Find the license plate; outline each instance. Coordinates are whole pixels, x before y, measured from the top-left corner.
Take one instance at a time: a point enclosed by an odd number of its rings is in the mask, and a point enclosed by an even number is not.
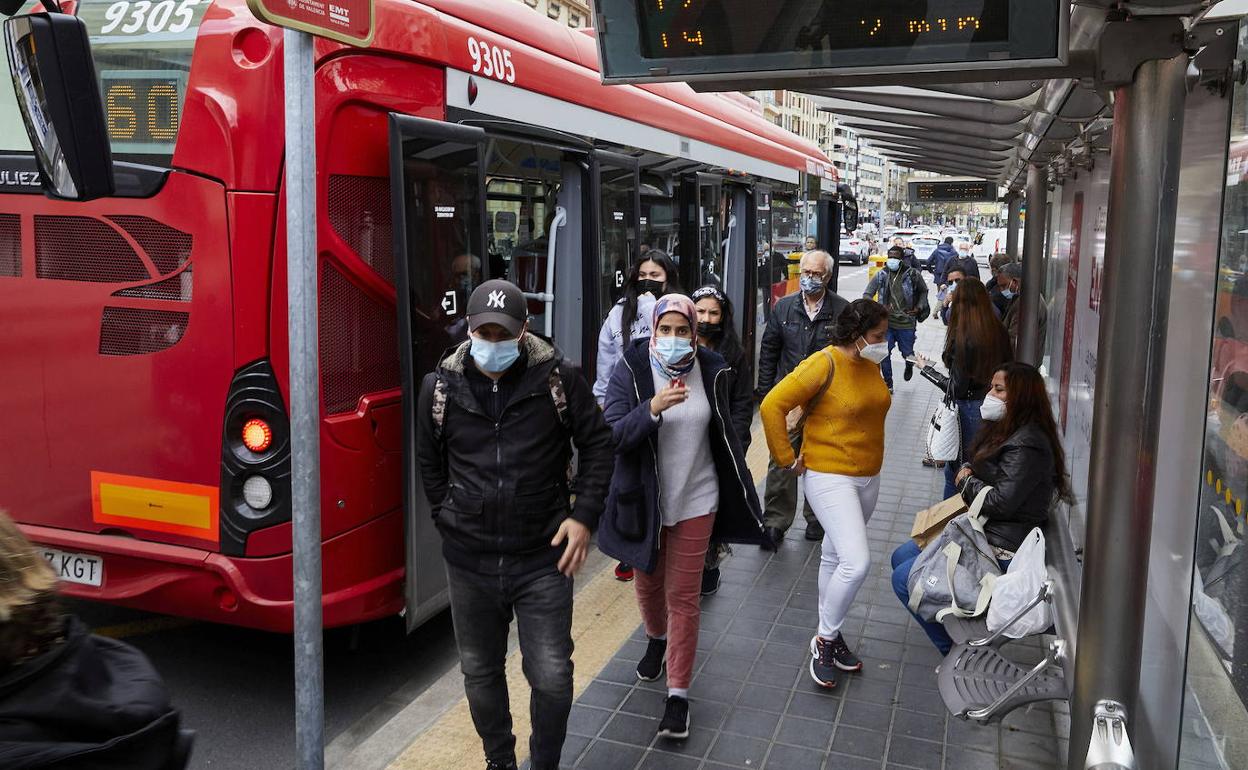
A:
[[[69,582],[99,587],[102,583],[103,573],[103,558],[98,556],[61,551],[56,549],[44,548],[42,553],[60,579]]]

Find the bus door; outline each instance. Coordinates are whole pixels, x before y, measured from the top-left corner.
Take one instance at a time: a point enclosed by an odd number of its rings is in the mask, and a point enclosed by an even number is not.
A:
[[[593,198],[597,202],[594,229],[597,233],[598,257],[594,307],[595,333],[621,296],[626,275],[641,254],[641,244],[639,218],[640,198],[638,160],[633,157],[596,149],[593,155]],[[587,349],[586,361],[595,361],[597,347],[592,345],[593,350]]]
[[[433,370],[445,349],[467,338],[466,303],[470,290],[484,278],[486,248],[484,159],[487,134],[479,128],[390,114],[391,174],[403,416],[406,575],[405,579],[406,621],[409,632],[447,604],[446,578],[440,551],[440,537],[435,528],[414,456],[416,429],[416,397],[425,374]]]
[[[754,206],[755,228],[753,256],[755,268],[754,293],[750,298],[750,303],[753,309],[753,324],[754,343],[749,349],[753,354],[752,359],[756,372],[760,347],[758,343],[761,339],[766,325],[770,317],[773,302],[771,294],[771,286],[774,282],[773,275],[773,257],[771,208],[772,194],[770,186],[758,183],[754,189]]]
[[[730,219],[728,208],[730,198],[724,195],[722,179],[716,175],[697,174],[697,224],[698,228],[697,247],[697,275],[689,291],[705,284],[723,286],[724,268],[725,239]]]

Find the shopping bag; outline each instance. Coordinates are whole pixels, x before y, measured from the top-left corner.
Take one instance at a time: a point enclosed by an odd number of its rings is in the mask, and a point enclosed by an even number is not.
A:
[[[962,444],[957,403],[947,395],[937,406],[930,419],[927,436],[927,454],[932,460],[942,462],[953,462],[960,458]]]
[[[988,609],[995,583],[1002,573],[994,550],[988,542],[980,515],[985,498],[992,488],[986,486],[979,493],[967,512],[960,514],[950,521],[937,538],[927,545],[913,564],[908,582],[910,594],[909,609],[925,620],[939,622],[949,616],[964,618],[978,617]]]
[[[935,505],[917,512],[912,526],[911,537],[920,548],[924,547],[940,534],[948,522],[968,509],[960,494],[955,495]]]
[[[1016,551],[1006,573],[996,581],[986,619],[988,630],[993,633],[999,631],[1011,618],[1036,597],[1047,579],[1047,571],[1045,561],[1045,537],[1039,528],[1034,528]],[[1005,636],[1016,639],[1044,632],[1052,623],[1049,602],[1041,602],[1027,612],[1005,631]]]

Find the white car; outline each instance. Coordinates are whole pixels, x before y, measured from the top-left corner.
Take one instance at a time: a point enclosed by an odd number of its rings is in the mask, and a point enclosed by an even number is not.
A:
[[[842,231],[840,238],[838,261],[848,261],[853,265],[864,265],[868,257],[869,245],[866,240]]]

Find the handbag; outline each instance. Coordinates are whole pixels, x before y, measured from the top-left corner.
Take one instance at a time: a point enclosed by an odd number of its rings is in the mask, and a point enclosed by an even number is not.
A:
[[[829,373],[818,391],[805,405],[794,408],[786,417],[786,425],[791,435],[795,434],[800,435],[804,428],[805,423],[811,413],[830,387],[835,373],[835,363],[833,357],[826,348],[819,350],[828,360]]]
[[[1048,578],[1045,560],[1045,538],[1040,528],[1034,528],[1018,548],[1004,575],[996,581],[986,619],[988,631],[994,633],[1000,630],[1009,620],[1029,603],[1033,601]],[[1005,636],[1016,639],[1043,632],[1052,625],[1050,606],[1049,602],[1040,602],[1014,622],[1005,632]]]
[[[953,380],[952,371],[947,381],[945,395],[932,414],[929,423],[926,444],[928,458],[938,462],[952,462],[960,459],[962,452],[962,438],[957,404],[953,397],[952,386]]]
[[[960,494],[955,495],[935,505],[917,512],[912,526],[911,537],[920,548],[924,547],[939,535],[947,524],[951,520],[968,509]]]
[[[997,579],[1001,576],[1001,568],[985,534],[981,514],[983,504],[992,487],[985,486],[979,493],[968,511],[952,519],[938,537],[925,548],[913,564],[907,585],[910,592],[909,609],[924,620],[940,622],[946,617],[972,618],[982,615],[988,608]]]

